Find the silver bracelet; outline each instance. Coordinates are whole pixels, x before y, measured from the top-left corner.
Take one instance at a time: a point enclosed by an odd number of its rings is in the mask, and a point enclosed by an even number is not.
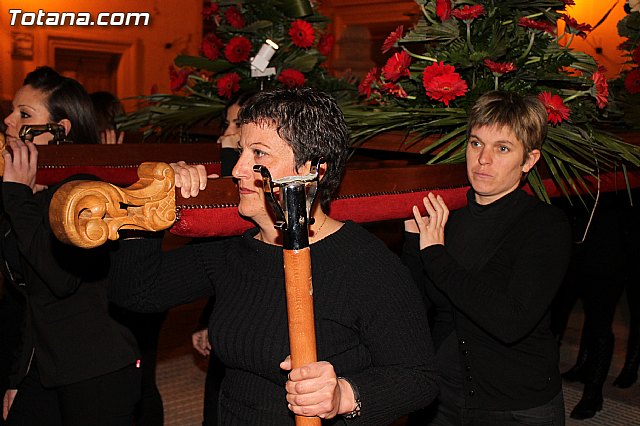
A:
[[[355,401],[355,406],[354,410],[348,413],[342,414],[345,419],[353,419],[361,415],[362,404],[360,399],[360,395],[358,387],[349,379],[345,377],[339,377],[336,379],[342,379],[346,381],[350,385],[352,389]]]

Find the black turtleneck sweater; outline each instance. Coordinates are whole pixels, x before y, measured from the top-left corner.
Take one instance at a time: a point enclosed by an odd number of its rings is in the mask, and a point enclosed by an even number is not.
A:
[[[557,343],[550,330],[549,307],[562,281],[569,261],[571,246],[570,226],[562,211],[517,190],[488,205],[476,204],[474,191],[469,190],[467,207],[453,212],[446,226],[445,245],[434,245],[419,251],[419,235],[407,233],[403,257],[423,291],[433,315],[432,330],[442,391],[440,398],[442,403],[469,409],[500,410],[519,410],[540,406],[551,400],[561,389]]]
[[[158,240],[124,240],[113,258],[111,278],[121,285],[111,295],[116,302],[135,310],[158,311],[205,296],[215,296],[215,303],[209,323],[209,334],[213,350],[225,367],[225,377],[221,385],[220,404],[223,425],[286,425],[295,422],[285,400],[287,372],[279,369],[279,364],[289,353],[282,247],[266,244],[253,238],[258,230],[254,229],[239,237],[187,246],[161,254]],[[402,415],[428,405],[437,395],[435,366],[425,310],[409,272],[382,242],[352,222],[347,222],[338,231],[311,245],[311,249],[318,359],[330,362],[338,375],[347,377],[359,387],[363,416],[349,420],[349,424],[386,425]]]

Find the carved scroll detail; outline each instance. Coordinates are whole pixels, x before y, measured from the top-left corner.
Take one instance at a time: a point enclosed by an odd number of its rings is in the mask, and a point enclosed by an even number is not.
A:
[[[126,188],[121,188],[109,183],[97,181],[71,181],[61,186],[53,196],[49,212],[51,227],[58,240],[84,248],[92,248],[102,245],[108,240],[117,240],[119,229],[128,229],[156,231],[168,228],[176,221],[174,171],[168,164],[159,162],[147,162],[140,165],[138,169],[139,181]]]

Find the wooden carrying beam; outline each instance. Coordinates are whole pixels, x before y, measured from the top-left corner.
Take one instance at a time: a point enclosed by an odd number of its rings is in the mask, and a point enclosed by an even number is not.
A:
[[[468,186],[464,164],[423,166],[384,167],[384,162],[377,162],[375,169],[348,169],[336,199],[331,203],[331,216],[339,220],[352,220],[362,223],[405,218],[411,216],[411,206],[421,204],[421,200],[430,191],[442,195],[451,209],[465,206]],[[137,163],[148,158],[166,162],[184,160],[190,163],[205,163],[209,171],[219,169],[219,144],[152,144],[128,145],[102,146],[40,146],[38,183],[53,184],[74,173],[91,173],[106,181],[120,185],[129,185],[137,180]],[[228,178],[209,180],[207,189],[195,198],[183,199],[179,194],[175,197],[177,218],[171,232],[181,236],[198,237],[237,235],[254,225],[237,214],[238,195],[235,184]],[[601,177],[600,189],[604,191],[624,190],[626,185],[623,173],[608,173]],[[551,179],[545,179],[545,185],[550,197],[563,196]],[[640,187],[640,172],[634,171],[627,176],[631,187]],[[597,186],[594,179],[587,179],[595,192]]]

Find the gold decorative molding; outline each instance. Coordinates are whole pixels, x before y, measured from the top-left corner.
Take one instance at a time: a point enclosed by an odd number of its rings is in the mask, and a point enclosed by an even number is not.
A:
[[[71,181],[62,185],[55,193],[50,204],[49,215],[51,227],[57,238],[63,242],[85,248],[92,248],[102,245],[108,240],[115,240],[119,238],[118,230],[123,229],[157,231],[169,228],[176,220],[174,171],[168,164],[159,162],[153,163],[147,162],[141,164],[138,169],[139,181],[126,188],[121,188],[109,183],[98,181]]]

